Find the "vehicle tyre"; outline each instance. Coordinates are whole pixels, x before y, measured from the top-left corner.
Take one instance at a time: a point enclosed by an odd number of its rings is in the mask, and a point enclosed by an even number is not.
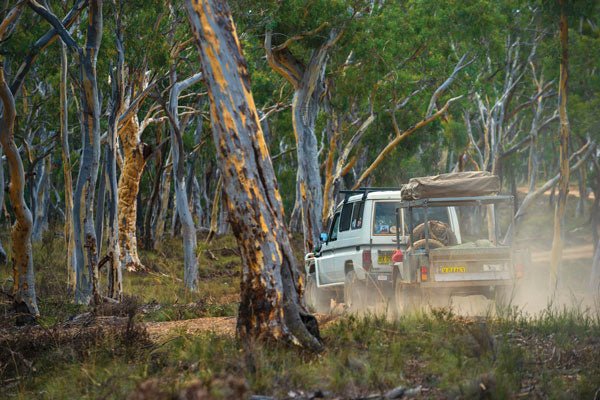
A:
[[[328,313],[330,309],[331,298],[326,291],[317,287],[316,277],[314,273],[307,276],[307,280],[305,294],[305,299],[308,307],[309,307],[318,313]]]
[[[419,310],[421,306],[420,301],[420,297],[416,289],[398,280],[395,285],[395,295],[394,295],[396,310],[396,315],[400,316],[415,312]]]
[[[363,313],[367,305],[366,298],[366,292],[365,283],[359,280],[354,270],[346,272],[344,288],[344,300],[347,310],[351,313]]]

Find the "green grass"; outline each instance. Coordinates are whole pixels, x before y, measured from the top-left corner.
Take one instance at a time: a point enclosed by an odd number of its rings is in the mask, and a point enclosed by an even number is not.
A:
[[[251,344],[251,357],[245,354],[240,343],[234,338],[212,334],[189,335],[173,331],[173,337],[160,343],[147,344],[143,340],[127,343],[119,339],[119,333],[84,344],[51,347],[36,356],[34,363],[36,370],[4,393],[21,398],[123,398],[142,382],[160,381],[160,385],[151,390],[160,390],[167,396],[172,396],[195,381],[218,398],[226,398],[232,379],[243,382],[251,393],[285,396],[290,390],[327,391],[345,398],[386,391],[398,385],[413,387],[421,385],[428,390],[426,397],[462,396],[466,398],[480,398],[479,382],[486,381],[490,398],[503,398],[516,395],[530,383],[534,388],[530,395],[553,398],[591,398],[600,385],[600,365],[595,359],[600,349],[600,324],[597,318],[585,313],[563,311],[532,318],[516,313],[508,319],[468,319],[454,315],[448,310],[438,310],[432,314],[411,316],[392,322],[376,317],[346,317],[329,324],[323,331],[326,348],[324,353],[316,355],[292,347],[270,344]]]

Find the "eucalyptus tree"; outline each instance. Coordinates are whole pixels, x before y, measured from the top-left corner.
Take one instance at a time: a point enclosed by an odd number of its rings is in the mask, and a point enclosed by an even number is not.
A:
[[[64,200],[65,215],[64,232],[66,249],[67,277],[67,285],[68,289],[71,294],[75,293],[76,283],[76,265],[74,257],[75,242],[73,232],[73,209],[74,205],[73,201],[72,165],[71,161],[69,140],[68,135],[69,131],[68,126],[68,92],[67,88],[68,70],[68,59],[67,48],[65,44],[61,41],[61,61],[59,91],[60,93],[60,138],[61,160],[63,169],[64,183]]]
[[[326,69],[330,55],[336,44],[344,34],[346,24],[353,19],[356,14],[348,1],[321,1],[310,3],[295,1],[277,3],[260,1],[248,4],[247,11],[242,13],[246,25],[264,36],[264,46],[268,63],[272,69],[284,78],[293,87],[292,112],[292,125],[296,142],[297,162],[296,185],[296,206],[300,213],[304,238],[305,250],[311,250],[317,242],[322,228],[323,190],[320,171],[319,150],[319,143],[316,132],[316,124],[326,87]],[[244,4],[236,6],[243,9]]]
[[[567,197],[569,190],[569,180],[570,176],[569,159],[569,151],[570,129],[567,107],[569,64],[568,38],[569,36],[568,17],[566,7],[567,0],[559,0],[560,8],[559,34],[561,51],[560,62],[560,72],[558,94],[560,122],[560,131],[559,162],[560,177],[558,183],[558,197],[555,208],[553,238],[551,254],[550,286],[551,290],[555,290],[558,283],[558,272],[562,257],[563,245],[563,228]]]
[[[301,276],[291,247],[276,179],[251,91],[247,64],[241,52],[241,47],[228,5],[224,0],[209,0],[197,1],[187,0],[186,5],[192,30],[196,38],[209,95],[213,134],[219,166],[223,176],[223,184],[229,215],[229,219],[242,254],[243,268],[240,304],[237,329],[240,336],[246,340],[252,338],[283,340],[299,344],[313,350],[322,349],[315,318],[307,314],[302,302]]]
[[[74,53],[78,59],[80,68],[82,139],[83,146],[74,198],[74,228],[76,271],[76,290],[75,295],[76,301],[81,303],[98,302],[102,299],[99,290],[98,257],[96,234],[94,227],[94,206],[96,186],[100,157],[100,109],[96,65],[103,32],[103,0],[89,0],[86,42],[82,49],[59,19],[44,6],[35,1],[30,1],[28,5],[49,22],[60,36],[63,41]]]
[[[33,225],[33,218],[24,198],[25,177],[23,165],[20,155],[14,140],[15,119],[17,114],[13,94],[5,78],[3,57],[0,57],[0,99],[2,103],[2,117],[0,121],[0,143],[6,156],[10,176],[9,195],[10,202],[15,216],[15,222],[12,227],[11,234],[12,247],[11,251],[13,272],[13,289],[14,303],[16,311],[31,314],[35,316],[39,314],[36,296],[31,237]],[[24,2],[20,1],[6,13],[0,25],[0,42],[4,41],[14,28],[23,10]]]
[[[140,185],[148,160],[160,146],[159,139],[156,144],[156,149],[143,135],[151,125],[165,121],[165,117],[156,115],[160,108],[156,101],[150,101],[159,82],[166,73],[165,61],[167,57],[166,41],[161,34],[161,30],[167,28],[166,21],[167,10],[162,2],[154,0],[139,0],[132,2],[119,2],[120,14],[120,27],[115,26],[115,36],[121,38],[116,46],[117,54],[123,58],[122,78],[124,89],[121,109],[118,116],[118,136],[122,159],[120,165],[121,172],[118,182],[118,202],[119,240],[121,252],[121,262],[123,267],[130,271],[137,271],[145,269],[138,255],[138,209],[144,205],[137,203],[140,192]],[[140,25],[148,28],[139,30]]]
[[[170,75],[171,83],[171,89],[169,95],[169,103],[165,110],[170,120],[171,146],[171,157],[173,165],[173,171],[176,201],[176,210],[181,223],[184,252],[184,282],[186,287],[192,291],[196,291],[198,282],[198,269],[196,256],[197,242],[195,225],[190,211],[186,187],[185,166],[185,156],[182,135],[186,125],[180,123],[178,108],[179,98],[181,92],[198,83],[202,78],[202,73],[197,73],[181,81],[177,81],[177,75],[174,67],[172,67]]]
[[[0,190],[0,210],[4,210],[5,200],[5,192],[3,188],[5,187],[4,166],[3,159],[3,155],[0,146],[0,187],[3,190]],[[5,265],[7,261],[7,256],[6,252],[0,240],[0,265]]]

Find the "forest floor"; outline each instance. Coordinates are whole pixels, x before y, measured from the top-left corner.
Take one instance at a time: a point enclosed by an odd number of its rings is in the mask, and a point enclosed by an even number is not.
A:
[[[405,397],[430,398],[596,398],[600,392],[600,321],[598,292],[590,294],[587,285],[593,248],[587,218],[574,218],[574,197],[570,197],[560,295],[550,302],[546,291],[552,222],[546,197],[541,199],[520,232],[518,242],[530,245],[533,264],[515,295],[512,307],[500,308],[482,298],[459,298],[449,306],[392,320],[383,316],[317,315],[326,351],[317,355],[283,345],[256,343],[243,346],[235,337],[240,275],[239,254],[232,236],[219,237],[209,245],[199,240],[200,292],[194,295],[182,289],[182,256],[180,239],[167,239],[157,251],[142,251],[142,260],[149,270],[144,273],[125,273],[124,292],[128,295],[122,305],[106,304],[95,308],[73,305],[65,285],[64,247],[59,227],[49,232],[42,242],[34,246],[38,296],[42,315],[37,326],[16,327],[9,297],[0,294],[0,398],[172,399],[248,398],[252,395],[267,395],[276,398],[373,398],[401,385],[405,390]],[[10,271],[0,266],[0,290],[10,291]],[[0,234],[5,248],[9,247],[5,232]]]

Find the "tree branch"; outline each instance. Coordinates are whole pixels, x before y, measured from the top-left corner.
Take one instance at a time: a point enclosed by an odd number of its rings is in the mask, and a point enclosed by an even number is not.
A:
[[[0,42],[5,40],[6,38],[11,32],[14,27],[13,23],[17,21],[20,16],[22,12],[22,7],[26,0],[20,0],[15,5],[8,13],[4,19],[0,24]]]
[[[298,88],[302,79],[304,72],[304,67],[301,62],[294,57],[290,51],[286,48],[275,52],[272,47],[272,31],[267,30],[265,34],[265,40],[264,45],[266,52],[266,56],[268,63],[271,67],[274,70],[287,80],[294,88]]]
[[[295,41],[297,41],[309,36],[313,36],[325,28],[329,26],[329,22],[326,21],[316,28],[312,30],[308,31],[295,35],[288,39],[282,44],[277,46],[272,49],[274,51],[280,51],[286,49],[289,45]]]
[[[23,84],[26,74],[28,73],[40,52],[56,40],[58,34],[56,30],[53,28],[37,40],[30,49],[24,60],[20,66],[15,77],[10,86],[11,91],[15,96]],[[67,28],[70,28],[78,18],[84,8],[88,4],[88,0],[76,0],[72,8],[62,21],[62,25]]]
[[[32,10],[38,14],[48,22],[53,27],[55,32],[59,35],[64,43],[72,50],[74,50],[80,53],[81,49],[77,43],[73,38],[61,21],[52,12],[42,5],[35,0],[28,0],[28,5]]]
[[[436,89],[432,96],[426,113],[426,117],[431,116],[436,106],[436,103],[439,98],[450,86],[456,78],[459,72],[474,62],[475,58],[471,59],[470,61],[466,61],[468,53],[465,53],[459,60],[450,76]]]
[[[418,130],[432,122],[438,118],[446,112],[451,104],[464,96],[458,96],[448,100],[443,107],[434,114],[420,121],[403,132],[398,132],[395,138],[389,143],[384,148],[372,163],[362,174],[352,188],[357,189],[362,183],[378,166],[385,158],[398,144]]]

